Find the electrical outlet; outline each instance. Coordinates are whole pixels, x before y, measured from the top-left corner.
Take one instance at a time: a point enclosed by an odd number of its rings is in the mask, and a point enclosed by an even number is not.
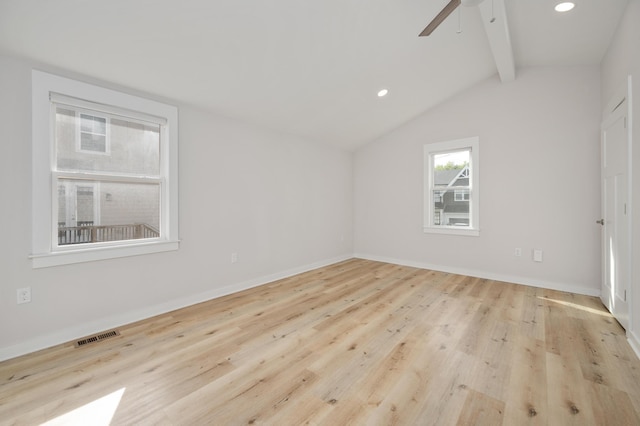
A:
[[[236,263],[238,260],[238,253],[234,252],[232,253],[231,254],[231,263]]]
[[[514,255],[514,256],[519,257],[523,256],[522,255],[522,249],[520,248],[515,248]]]
[[[543,260],[543,251],[539,249],[534,249],[533,252],[533,260],[536,262],[542,262]]]
[[[31,302],[31,289],[30,287],[27,287],[23,288],[17,289],[17,304],[20,304],[27,303]]]

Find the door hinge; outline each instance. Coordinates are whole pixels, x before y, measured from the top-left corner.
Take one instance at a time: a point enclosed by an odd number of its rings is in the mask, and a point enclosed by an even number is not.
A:
[[[624,120],[624,127],[626,130],[627,126],[627,118],[625,115]]]
[[[625,288],[624,293],[624,300],[626,303],[627,299],[627,291]]]

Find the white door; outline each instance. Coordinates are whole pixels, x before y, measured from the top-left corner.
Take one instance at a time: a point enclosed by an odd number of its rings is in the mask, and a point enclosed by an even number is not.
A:
[[[601,128],[601,164],[602,220],[598,221],[602,226],[602,268],[603,272],[601,294],[601,300],[622,326],[627,329],[629,322],[629,288],[630,270],[628,193],[629,132],[628,128],[629,91],[626,87],[608,106]]]
[[[72,181],[68,181],[59,184],[58,189],[58,226],[66,227],[87,226],[98,225],[98,198],[94,195],[97,195],[97,184],[93,183],[81,183]]]

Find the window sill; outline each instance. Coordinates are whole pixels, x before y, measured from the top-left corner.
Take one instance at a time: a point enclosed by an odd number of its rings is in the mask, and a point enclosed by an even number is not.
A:
[[[87,248],[70,251],[53,252],[42,254],[34,254],[29,256],[32,261],[32,266],[34,269],[86,262],[110,259],[178,250],[179,246],[179,241],[158,241],[146,243],[134,244],[123,246],[116,246],[93,248]]]
[[[479,229],[464,229],[449,227],[424,227],[424,233],[441,234],[451,235],[466,236],[470,236],[479,237],[480,233]]]

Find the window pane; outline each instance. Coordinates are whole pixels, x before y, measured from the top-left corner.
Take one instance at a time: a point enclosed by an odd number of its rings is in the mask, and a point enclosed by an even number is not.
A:
[[[94,185],[85,185],[77,184],[75,190],[75,202],[76,224],[79,226],[90,226],[95,224],[95,202]]]
[[[457,201],[468,201],[469,199],[469,190],[457,189],[455,190],[454,191],[454,200]]]
[[[434,166],[435,170],[450,170],[457,169],[459,172],[465,166],[469,164],[470,150],[462,150],[460,151],[456,151],[434,154]]]
[[[102,152],[106,152],[106,135],[99,135],[88,133],[81,133],[81,150],[89,151]]]
[[[159,237],[160,207],[160,184],[130,183],[62,179],[58,179],[58,245],[81,244],[99,242],[155,238]]]
[[[104,135],[106,135],[106,118],[100,117],[90,116],[92,115],[81,114],[81,131],[84,132],[94,133]]]
[[[444,204],[444,197],[447,191],[439,190],[432,190],[432,205],[433,213],[432,218],[433,216],[433,221],[432,225],[437,225],[437,226],[441,225],[441,218],[443,210]]]
[[[110,117],[100,117],[98,112],[96,116],[79,112],[70,107],[57,106],[55,122],[56,126],[56,170],[66,171],[102,172],[154,177],[158,177],[160,173],[160,126],[156,124],[146,123],[114,116]]]
[[[58,185],[58,226],[65,226],[66,222],[66,216],[67,218],[66,211],[66,189],[64,185]],[[64,220],[61,222],[61,218]]]
[[[432,221],[431,226],[441,226],[470,227],[470,203],[469,178],[470,150],[457,150],[449,152],[443,152],[432,155],[433,167],[433,184],[431,196],[432,210]]]
[[[469,194],[466,190],[466,200],[458,200],[456,196],[456,191],[452,190],[443,191],[441,190],[432,190],[433,225],[438,226],[469,226]]]
[[[433,188],[445,188],[453,186],[469,186],[469,178],[468,169],[470,152],[467,150],[463,151],[457,151],[445,153],[433,154],[433,174]]]

